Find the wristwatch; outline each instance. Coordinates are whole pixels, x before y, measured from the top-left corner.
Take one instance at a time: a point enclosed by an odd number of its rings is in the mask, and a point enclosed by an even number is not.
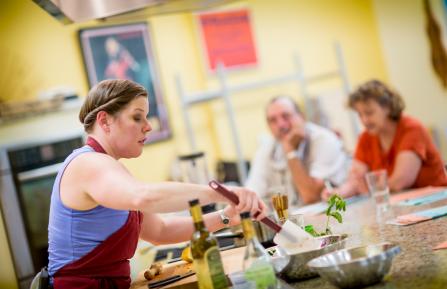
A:
[[[229,217],[225,215],[223,208],[222,210],[219,210],[218,212],[222,222],[223,223],[225,227],[229,227],[230,219]]]
[[[293,150],[293,151],[288,152],[286,155],[287,160],[290,160],[299,158],[299,154],[297,150]]]

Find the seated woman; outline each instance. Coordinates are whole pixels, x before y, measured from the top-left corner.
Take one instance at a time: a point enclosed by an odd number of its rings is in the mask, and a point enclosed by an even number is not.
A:
[[[345,197],[367,192],[364,180],[365,174],[369,171],[386,169],[389,177],[388,182],[391,191],[400,191],[405,189],[429,186],[447,186],[447,176],[441,156],[434,145],[426,128],[416,119],[402,113],[405,106],[404,102],[400,95],[378,80],[372,80],[362,85],[349,96],[349,106],[357,112],[365,128],[364,132],[360,135],[355,152],[354,159],[347,181],[334,192]],[[327,199],[332,192],[325,189],[322,193],[322,198]]]

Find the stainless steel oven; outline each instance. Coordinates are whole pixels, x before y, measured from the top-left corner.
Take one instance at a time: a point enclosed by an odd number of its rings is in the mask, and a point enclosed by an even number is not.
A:
[[[83,139],[80,135],[75,137],[56,140],[48,142],[5,147],[0,150],[0,202],[7,235],[19,288],[29,288],[30,281],[40,268],[47,265],[48,259],[48,221],[51,193],[56,174],[65,158],[75,149],[83,145]]]

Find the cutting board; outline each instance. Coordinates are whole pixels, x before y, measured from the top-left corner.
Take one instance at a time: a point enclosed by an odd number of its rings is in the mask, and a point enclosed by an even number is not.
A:
[[[245,247],[238,248],[222,251],[221,254],[222,260],[224,267],[225,272],[227,275],[242,270],[243,256]],[[180,261],[173,263],[164,265],[163,268],[162,273],[154,278],[151,282],[157,280],[162,280],[174,275],[186,273],[193,268],[192,264],[184,261]],[[181,287],[182,289],[197,288],[197,280],[195,274],[186,278],[180,280],[176,282],[160,288],[166,288],[175,289]],[[145,280],[143,276],[143,271],[138,276],[136,280],[132,283],[131,289],[148,289],[147,285],[150,281]]]

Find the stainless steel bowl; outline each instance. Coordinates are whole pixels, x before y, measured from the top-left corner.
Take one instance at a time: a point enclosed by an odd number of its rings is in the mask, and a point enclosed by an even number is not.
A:
[[[297,254],[290,255],[288,260],[287,265],[283,266],[279,273],[282,278],[290,281],[294,280],[307,279],[318,276],[317,272],[312,271],[308,268],[307,263],[311,260],[315,258],[334,251],[336,250],[343,249],[345,246],[347,235],[331,235],[329,236],[318,237],[317,239],[321,241],[321,244],[319,249],[297,253]],[[282,256],[277,259],[274,256],[273,261],[274,262],[280,263]],[[283,252],[277,255],[285,255],[285,253]]]
[[[340,288],[354,288],[361,287],[380,282],[390,269],[393,257],[400,252],[400,247],[394,244],[388,243],[380,243],[382,244],[364,246],[341,250],[327,254],[312,260],[307,264],[310,269],[318,273],[322,277]]]

